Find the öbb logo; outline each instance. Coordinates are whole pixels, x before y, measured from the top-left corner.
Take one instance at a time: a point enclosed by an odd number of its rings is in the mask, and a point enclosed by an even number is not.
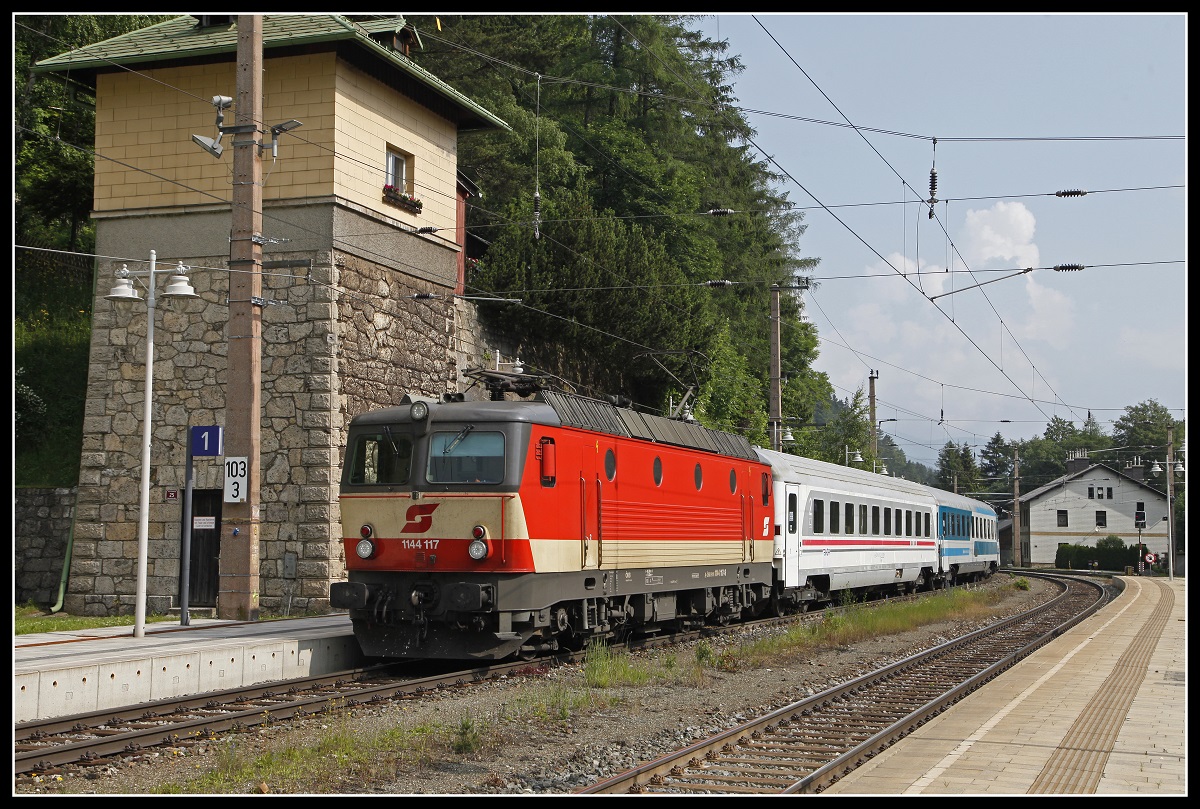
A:
[[[402,528],[401,533],[425,533],[431,528],[433,511],[439,507],[440,503],[433,504],[419,504],[410,506],[406,513],[407,524]]]

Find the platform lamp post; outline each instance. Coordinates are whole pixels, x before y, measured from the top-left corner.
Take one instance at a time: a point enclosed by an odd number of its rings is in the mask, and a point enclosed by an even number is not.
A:
[[[1175,459],[1173,443],[1173,427],[1167,427],[1167,434],[1166,479],[1167,489],[1167,564],[1169,580],[1173,580],[1175,557],[1174,548],[1174,521],[1173,517],[1174,481],[1175,474],[1183,474],[1185,470],[1183,462]],[[1162,470],[1156,460],[1151,470],[1152,475],[1157,476]],[[1139,556],[1141,552],[1139,547]]]
[[[850,466],[851,462],[856,463],[863,463],[864,459],[863,459],[860,451],[856,450],[855,451],[852,458],[848,445],[845,445],[845,465]]]
[[[182,263],[169,269],[159,270],[156,264],[156,252],[152,250],[150,254],[149,270],[145,272],[129,271],[126,264],[117,272],[117,282],[105,298],[115,303],[119,311],[128,311],[133,301],[142,301],[130,277],[145,276],[147,315],[143,433],[141,460],[141,476],[134,637],[144,638],[147,594],[150,471],[151,429],[153,394],[154,320],[156,300],[157,274],[173,272],[162,295],[170,301],[199,298],[185,273],[187,269]]]

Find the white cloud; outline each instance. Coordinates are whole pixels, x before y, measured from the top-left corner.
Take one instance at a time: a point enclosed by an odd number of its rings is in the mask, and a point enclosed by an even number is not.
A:
[[[1031,274],[1026,276],[1025,286],[1027,297],[1026,310],[1011,329],[1020,340],[1039,340],[1065,347],[1071,342],[1076,330],[1076,304],[1072,297],[1041,284]]]
[[[1005,262],[1016,268],[1035,267],[1039,265],[1039,251],[1033,240],[1036,227],[1035,217],[1022,203],[999,201],[988,210],[968,210],[966,216],[966,235],[963,241],[963,254],[973,269],[981,269],[984,265]]]

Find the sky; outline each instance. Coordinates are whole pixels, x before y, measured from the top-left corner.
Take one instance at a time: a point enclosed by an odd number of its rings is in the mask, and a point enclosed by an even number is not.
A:
[[[752,13],[711,15],[696,25],[712,38],[727,40],[746,68],[733,78],[733,95],[755,132],[752,144],[784,178],[778,187],[805,216],[798,257],[820,259],[803,302],[821,340],[815,368],[827,374],[839,399],[848,399],[875,374],[876,417],[911,460],[935,467],[938,450],[950,441],[982,448],[996,432],[1011,440],[1040,436],[1053,416],[1082,425],[1090,413],[1107,433],[1128,406],[1154,399],[1179,419],[1186,418],[1186,90],[1187,28],[1185,15],[812,15]],[[937,171],[937,203],[929,209],[931,167]],[[1079,272],[1049,269],[1068,264],[1085,265]],[[1087,190],[1086,196],[1058,197],[1064,190]]]

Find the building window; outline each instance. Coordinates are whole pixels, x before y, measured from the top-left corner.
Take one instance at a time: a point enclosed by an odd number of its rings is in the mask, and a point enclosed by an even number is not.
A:
[[[1057,527],[1068,527],[1068,514],[1067,510],[1057,510]]]
[[[393,148],[389,147],[386,153],[386,185],[390,186],[398,191],[412,194],[410,170],[411,156]]]
[[[1107,487],[1106,490],[1106,496],[1109,500],[1113,498],[1113,492],[1112,487]]]
[[[1096,527],[1107,527],[1106,511],[1102,510],[1096,510]]]
[[[1087,495],[1088,499],[1095,499],[1095,486],[1088,486]]]

